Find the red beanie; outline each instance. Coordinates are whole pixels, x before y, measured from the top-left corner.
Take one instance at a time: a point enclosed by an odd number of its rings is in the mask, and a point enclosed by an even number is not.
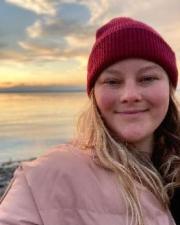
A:
[[[161,36],[154,29],[147,25],[139,21],[130,18],[124,17],[120,17],[112,20],[98,29],[96,33],[96,40],[89,57],[87,73],[87,92],[89,96],[92,87],[93,87],[98,76],[102,71],[111,65],[121,60],[128,58],[142,58],[154,62],[158,64],[165,69],[173,86],[176,88],[177,84],[178,74],[176,62],[175,54],[171,48]]]

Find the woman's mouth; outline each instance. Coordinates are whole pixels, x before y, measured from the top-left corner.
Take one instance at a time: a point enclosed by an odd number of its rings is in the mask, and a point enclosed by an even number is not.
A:
[[[125,110],[114,112],[117,113],[127,115],[132,115],[146,112],[147,111],[149,110],[147,109],[136,109],[132,110]]]

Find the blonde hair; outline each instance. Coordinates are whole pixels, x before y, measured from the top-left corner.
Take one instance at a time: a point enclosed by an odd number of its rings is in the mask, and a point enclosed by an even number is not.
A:
[[[96,102],[93,89],[90,95],[90,104],[86,111],[83,112],[79,118],[78,123],[78,143],[82,149],[91,149],[95,163],[104,168],[111,170],[116,174],[121,187],[121,191],[126,200],[127,208],[127,213],[131,212],[131,224],[144,225],[141,206],[139,199],[137,188],[137,182],[143,185],[153,193],[159,201],[164,209],[165,211],[168,207],[169,203],[169,190],[173,190],[174,187],[180,185],[179,180],[177,182],[177,175],[180,171],[174,165],[180,162],[180,154],[169,154],[168,159],[164,164],[162,163],[157,169],[149,158],[141,153],[137,150],[129,151],[130,146],[122,141],[118,141],[113,137],[108,129],[105,125],[97,107]],[[168,178],[168,182],[164,183],[164,176]],[[160,174],[161,170],[159,170],[163,167],[164,174]],[[179,147],[180,145],[180,138],[179,140]]]

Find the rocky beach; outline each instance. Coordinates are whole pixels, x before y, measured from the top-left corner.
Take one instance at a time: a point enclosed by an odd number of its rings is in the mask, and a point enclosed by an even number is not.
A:
[[[27,160],[11,161],[5,162],[0,165],[0,197],[2,196],[6,188],[13,176],[15,170],[19,165],[22,161],[31,161],[35,159],[36,158],[32,158]]]

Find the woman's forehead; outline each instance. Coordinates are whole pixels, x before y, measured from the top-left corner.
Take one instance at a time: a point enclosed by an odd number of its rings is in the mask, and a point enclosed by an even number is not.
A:
[[[141,72],[149,70],[162,70],[160,71],[165,72],[165,70],[158,64],[154,62],[148,60],[142,59],[138,59],[134,58],[132,59],[125,59],[117,62],[110,66],[105,69],[102,73],[110,74],[114,74],[114,75],[118,74],[131,70],[135,71],[136,70],[140,71]]]

